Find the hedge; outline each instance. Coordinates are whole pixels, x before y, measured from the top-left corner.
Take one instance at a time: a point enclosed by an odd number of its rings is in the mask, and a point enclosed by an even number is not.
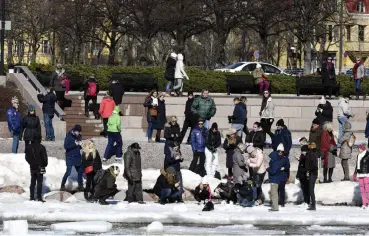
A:
[[[163,76],[165,68],[161,67],[133,67],[111,66],[98,66],[76,65],[67,65],[65,68],[67,72],[78,73],[82,76],[87,78],[90,74],[94,74],[100,85],[103,90],[107,89],[109,78],[113,72],[122,72],[153,73],[158,78],[159,88],[164,89],[166,82],[167,82]],[[226,77],[227,73],[215,71],[203,70],[196,68],[187,67],[185,68],[190,80],[184,82],[184,91],[200,91],[206,88],[211,92],[226,93]],[[279,94],[296,94],[296,85],[294,77],[285,75],[273,75],[269,76],[272,86],[272,92]],[[348,96],[354,94],[354,82],[350,80],[350,76],[337,76],[337,80],[341,83],[341,88],[340,92],[342,96]],[[29,67],[31,71],[35,72],[37,67],[44,71],[53,71],[55,68],[49,65],[30,65]],[[369,90],[369,79],[364,79],[362,86],[365,92]]]

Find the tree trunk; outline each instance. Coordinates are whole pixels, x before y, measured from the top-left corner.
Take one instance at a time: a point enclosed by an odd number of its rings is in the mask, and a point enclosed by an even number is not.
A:
[[[267,35],[263,33],[259,33],[259,35],[261,43],[261,47],[259,51],[260,54],[259,61],[268,62],[269,62],[268,51],[268,39]]]
[[[34,41],[31,46],[32,51],[31,62],[32,63],[36,63],[37,49],[37,41]]]
[[[111,33],[110,43],[109,52],[108,64],[110,65],[114,65],[115,63],[115,57],[117,42],[116,37],[116,33],[117,32],[113,31]]]
[[[223,30],[219,30],[217,36],[218,34],[218,41],[219,55],[217,60],[217,64],[218,63],[222,65],[226,65],[227,63],[226,51],[225,48],[228,36],[227,32],[226,32]]]
[[[310,41],[306,41],[304,45],[304,74],[310,74],[311,72],[311,56],[312,50],[311,43]]]

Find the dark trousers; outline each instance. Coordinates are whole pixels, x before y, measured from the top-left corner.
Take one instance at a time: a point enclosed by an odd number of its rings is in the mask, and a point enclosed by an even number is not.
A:
[[[32,200],[34,199],[34,195],[36,184],[37,181],[37,199],[40,200],[42,199],[42,190],[43,178],[43,174],[39,173],[34,173],[32,174],[31,175],[30,193],[30,199]]]
[[[25,151],[29,145],[36,142],[41,142],[39,141],[24,141],[25,143]]]
[[[103,126],[104,128],[102,133],[105,137],[107,134],[108,125],[107,127],[108,122],[108,119],[110,118],[104,118],[102,119],[103,121]]]
[[[204,152],[194,152],[193,157],[193,159],[190,165],[189,170],[193,172],[198,174],[203,177],[204,176],[206,175],[205,170],[205,161],[206,157]],[[199,160],[200,158],[200,160],[199,164],[197,164]]]
[[[96,118],[98,116],[97,105],[97,96],[86,96],[85,99],[85,113],[88,114],[89,112],[89,104],[90,100],[92,100],[93,112]]]
[[[332,177],[334,168],[324,168],[323,170],[323,174],[324,182],[332,182]],[[328,178],[327,176],[328,174]]]
[[[324,86],[324,96],[327,96],[328,95],[330,99],[332,95],[332,90],[334,89],[330,86],[326,86],[325,88]]]
[[[279,205],[280,205],[284,206],[285,204],[285,187],[286,183],[284,180],[283,182],[281,181],[278,186],[278,191],[279,201]]]
[[[247,117],[244,123],[244,125],[243,132],[247,135],[249,135],[250,131],[249,133],[249,128],[247,126]]]
[[[95,173],[94,171],[88,174],[86,174],[86,184],[85,193],[90,193],[92,196],[94,191],[93,181],[94,175],[95,177]]]
[[[317,175],[311,175],[310,173],[309,180],[309,193],[310,197],[309,195],[311,202],[310,200],[311,205],[314,205],[314,207],[316,203],[315,196],[315,185],[317,177]]]
[[[187,143],[190,143],[190,140],[192,132],[193,126],[194,128],[192,121],[188,119],[185,119],[181,133],[181,142],[182,142],[189,127],[190,129],[191,127],[190,133],[187,139]]]
[[[227,168],[228,170],[228,177],[233,177],[233,168]]]
[[[128,189],[126,193],[126,201],[130,202],[134,202],[143,201],[143,194],[142,185],[142,181],[128,181]]]
[[[117,158],[121,158],[122,156],[122,145],[123,145],[121,133],[117,132],[108,132],[108,143],[105,151],[104,156],[105,159],[109,159],[114,155],[116,155]]]
[[[307,177],[304,177],[299,179],[304,199],[304,203],[309,204],[310,204],[310,195],[309,190],[310,186],[308,185],[310,185],[309,180]]]
[[[262,186],[266,172],[261,174],[255,173],[254,171],[253,176],[253,180],[255,184],[257,193],[257,200],[262,200]]]
[[[156,136],[155,140],[156,142],[160,142],[162,129],[157,129],[156,132]]]
[[[115,189],[110,189],[104,190],[104,194],[102,195],[98,195],[94,197],[98,200],[106,200],[111,197],[115,196],[119,191],[117,188],[113,188]]]
[[[78,175],[78,183],[79,187],[83,187],[83,176],[82,178],[83,168],[80,166],[74,166],[76,171]],[[73,166],[67,166],[66,172],[65,173],[63,177],[61,185],[63,186],[65,185],[67,180],[71,173],[72,169]]]
[[[261,122],[261,126],[263,130],[265,136],[265,134],[267,134],[272,138],[271,128],[273,123],[274,123],[274,119],[270,118],[272,119],[266,118],[268,119],[262,118],[260,122]]]
[[[58,105],[64,110],[65,106],[64,107],[65,95],[65,91],[55,91],[56,96]]]

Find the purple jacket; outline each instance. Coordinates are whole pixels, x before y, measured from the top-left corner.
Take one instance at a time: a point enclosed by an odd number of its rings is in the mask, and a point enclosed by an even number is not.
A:
[[[207,131],[206,128],[199,128],[197,125],[193,130],[191,136],[191,141],[192,151],[195,152],[205,152],[206,140],[206,136]]]

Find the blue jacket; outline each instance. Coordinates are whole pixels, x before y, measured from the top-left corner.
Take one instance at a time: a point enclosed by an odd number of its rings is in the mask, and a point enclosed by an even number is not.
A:
[[[269,168],[267,169],[269,176],[269,182],[272,183],[279,184],[281,181],[282,176],[281,175],[281,161],[276,151],[273,151],[273,152],[269,154],[270,160],[269,164]]]
[[[285,170],[281,171],[281,177],[280,181],[285,183],[289,179],[290,171],[290,161],[288,157],[289,156],[284,156],[280,161],[281,168],[284,167],[284,169]]]
[[[291,132],[286,128],[288,127],[284,127],[284,128],[280,130],[276,130],[276,131],[272,139],[272,147],[275,152],[277,148],[280,143],[282,143],[284,147],[286,157],[287,155],[288,157],[292,146],[292,141]]]
[[[13,132],[15,134],[20,134],[21,130],[21,126],[22,122],[21,115],[19,111],[15,111],[17,110],[13,107],[12,107],[7,110],[7,116],[8,128],[11,133]]]
[[[76,141],[81,141],[83,137],[79,136],[75,136],[73,131],[70,131],[65,138],[64,143],[64,148],[66,152],[66,165],[69,166],[81,166],[82,158],[81,151],[82,147],[76,144]]]
[[[246,110],[246,106],[243,102],[239,102],[239,103],[235,105],[232,117],[232,123],[235,124],[244,124],[244,123],[246,119],[246,114],[247,114]]]
[[[203,127],[201,130],[197,125],[193,130],[191,136],[191,141],[192,151],[195,152],[205,152],[206,140],[206,128]]]
[[[365,131],[365,138],[369,138],[369,119],[367,119]]]

